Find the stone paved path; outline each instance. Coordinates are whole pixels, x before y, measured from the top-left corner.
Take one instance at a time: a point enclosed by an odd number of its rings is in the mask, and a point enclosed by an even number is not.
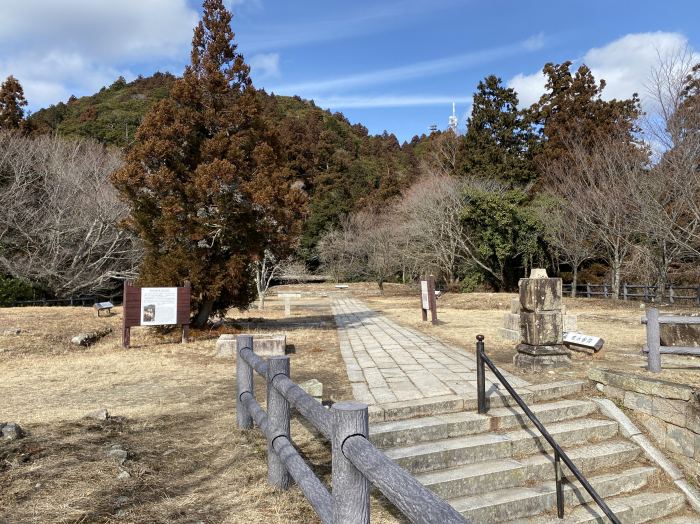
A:
[[[341,350],[356,400],[372,405],[406,401],[449,395],[476,397],[475,355],[445,343],[436,338],[402,326],[373,311],[356,298],[337,297],[332,299],[331,307],[337,323]],[[526,381],[504,372],[507,379],[515,386],[528,386]],[[496,387],[491,381],[492,376],[487,372],[487,389]]]

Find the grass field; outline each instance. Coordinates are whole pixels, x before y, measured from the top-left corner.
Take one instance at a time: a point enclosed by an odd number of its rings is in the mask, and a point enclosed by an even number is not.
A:
[[[285,332],[294,351],[291,355],[292,377],[297,383],[315,377],[323,382],[326,400],[350,399],[351,395],[327,298],[319,295],[334,288],[330,284],[293,286],[295,290],[316,292],[295,304],[292,318],[284,319],[282,302],[271,297],[265,311],[231,312],[224,330],[192,333],[192,343],[178,344],[179,332],[161,336],[140,328],[132,330],[132,349],[120,348],[120,308],[113,317],[97,319],[89,308],[0,308],[0,334],[9,327],[23,330],[19,335],[0,335],[0,422],[18,422],[29,431],[26,439],[0,443],[0,522],[93,522],[258,523],[319,522],[297,488],[275,494],[266,484],[266,443],[259,430],[239,432],[235,427],[235,360],[214,358],[216,337],[222,332]],[[421,323],[416,290],[390,284],[382,297],[371,284],[352,284],[352,293],[392,319],[466,347],[473,347],[474,336],[481,331],[487,338],[487,350],[504,367],[509,369],[514,346],[495,337],[503,313],[509,309],[510,294],[446,295],[438,300],[440,324]],[[639,306],[599,300],[567,300],[567,307],[578,316],[580,330],[606,338],[606,351],[601,359],[576,355],[573,368],[556,374],[582,377],[590,364],[641,370],[644,361],[638,353],[645,336]],[[296,444],[319,475],[329,480],[329,446],[296,420],[292,432]],[[691,359],[678,363],[665,358],[663,378],[699,383],[700,369]],[[91,348],[74,347],[69,341],[76,333],[111,325],[114,331]],[[373,500],[373,523],[401,522],[376,496]],[[129,458],[122,466],[105,454],[115,444],[128,451]],[[103,422],[84,417],[89,413],[104,406],[113,417]],[[264,400],[261,380],[256,398]],[[543,377],[525,376],[531,382]]]

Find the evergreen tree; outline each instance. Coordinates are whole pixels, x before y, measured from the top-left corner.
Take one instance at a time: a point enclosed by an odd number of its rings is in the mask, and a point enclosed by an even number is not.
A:
[[[500,78],[492,75],[480,81],[473,99],[472,112],[467,124],[467,132],[461,146],[461,168],[462,172],[515,183],[524,183],[534,178],[535,173],[530,152],[534,136],[518,107],[518,97],[514,89],[504,87]]]
[[[544,164],[554,161],[565,159],[569,141],[583,141],[592,151],[600,140],[613,135],[626,136],[632,144],[637,128],[635,123],[641,112],[638,95],[634,93],[631,99],[603,101],[601,95],[606,85],[603,79],[597,84],[591,71],[586,65],[582,65],[572,74],[570,61],[559,64],[547,63],[542,70],[548,80],[545,87],[547,91],[530,110],[531,121],[539,131],[544,144],[537,154],[537,161]]]
[[[269,248],[279,255],[293,245],[305,203],[301,192],[292,188],[292,174],[284,165],[277,137],[262,116],[259,101],[249,76],[249,68],[236,46],[231,25],[232,16],[220,0],[204,0],[202,19],[194,30],[190,63],[172,88],[170,97],[155,104],[137,131],[135,144],[128,153],[125,166],[115,175],[115,184],[133,207],[128,224],[143,240],[146,252],[140,271],[140,282],[145,285],[176,285],[187,279],[193,284],[193,325],[203,326],[212,312],[221,312],[232,306],[247,307],[255,297],[251,266]]]
[[[14,76],[9,76],[0,86],[0,129],[4,130],[11,129],[20,129],[24,121],[24,108],[27,104],[21,84]]]

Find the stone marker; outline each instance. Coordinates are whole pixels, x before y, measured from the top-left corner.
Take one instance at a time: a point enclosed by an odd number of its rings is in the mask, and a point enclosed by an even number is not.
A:
[[[545,269],[532,269],[531,278],[519,280],[520,302],[520,343],[516,347],[517,353],[514,358],[514,364],[518,367],[535,371],[550,368],[570,366],[570,351],[563,344],[562,282],[561,278],[547,278]]]
[[[291,301],[293,298],[298,299],[302,296],[300,293],[278,293],[278,297],[284,298],[285,312],[285,317],[291,316]]]
[[[323,384],[316,379],[311,379],[306,381],[299,384],[299,387],[309,394],[310,396],[314,397],[317,401],[322,402],[323,398]]]
[[[583,333],[565,331],[563,341],[566,346],[573,346],[572,349],[581,350],[589,354],[597,352],[602,349],[604,342],[603,338],[582,334]]]
[[[3,439],[10,440],[16,440],[24,437],[25,433],[19,424],[15,423],[0,423],[0,434]]]
[[[110,416],[108,410],[104,408],[100,408],[100,409],[94,411],[85,416],[87,417],[85,418],[89,418],[97,420],[104,421],[111,417]]]
[[[98,341],[112,332],[112,327],[107,327],[91,332],[85,333],[81,333],[77,335],[71,339],[71,343],[75,345],[85,346],[86,347],[91,345]]]
[[[253,351],[260,356],[284,356],[286,353],[286,335],[282,334],[253,334]],[[239,335],[231,334],[222,334],[216,342],[216,352],[215,356],[218,358],[232,358],[236,353],[236,337]]]

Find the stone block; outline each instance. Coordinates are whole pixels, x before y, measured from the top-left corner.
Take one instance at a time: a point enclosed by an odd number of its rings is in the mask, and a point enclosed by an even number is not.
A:
[[[504,315],[503,324],[503,328],[511,330],[520,330],[520,315],[518,314],[509,313]]]
[[[571,315],[563,314],[563,332],[577,331],[577,315]]]
[[[286,353],[286,335],[282,334],[253,334],[253,351],[260,356],[284,356]],[[219,337],[216,344],[216,357],[221,358],[233,358],[236,352],[236,334],[224,334]]]
[[[531,312],[554,311],[560,312],[562,304],[562,280],[559,278],[537,278],[535,279],[521,279],[519,282],[520,306],[522,311]]]
[[[686,423],[686,427],[695,433],[700,434],[700,405],[698,405],[696,401],[692,401],[687,404],[686,409],[686,414],[687,418]]]
[[[303,390],[308,394],[313,397],[320,402],[322,401],[323,397],[323,384],[316,379],[311,379],[306,381],[299,384],[299,387]]]
[[[686,427],[686,411],[687,403],[683,401],[666,399],[659,397],[653,397],[652,410],[652,415],[672,424],[682,427]]]
[[[695,445],[694,443],[695,448],[694,455],[695,460],[700,464],[700,434],[696,434],[694,435],[694,439]]]
[[[498,328],[497,332],[499,337],[509,341],[516,342],[520,342],[520,330],[513,330],[502,328]]]
[[[518,298],[514,298],[516,299],[511,299],[510,309],[510,313],[513,314],[519,314],[520,312],[520,299]]]
[[[514,358],[514,364],[519,368],[534,371],[539,371],[554,368],[567,367],[571,365],[571,359],[569,350],[563,346],[559,345],[545,345],[533,346],[526,344],[519,344],[516,348],[517,352]]]
[[[645,413],[649,415],[653,415],[653,397],[643,394],[626,391],[624,397],[623,404],[626,408]]]
[[[524,312],[520,314],[520,330],[523,343],[535,346],[542,345],[561,344],[563,340],[562,317],[561,313],[554,311],[540,313]]]
[[[696,324],[662,324],[660,327],[660,337],[661,345],[668,346],[697,347],[700,346],[700,325]]]
[[[695,452],[694,445],[695,444],[694,440],[695,434],[685,428],[675,426],[668,423],[665,445],[666,450],[688,457],[693,457]]]
[[[648,432],[656,443],[665,448],[665,444],[668,424],[653,416],[642,413],[637,413],[637,418]]]

